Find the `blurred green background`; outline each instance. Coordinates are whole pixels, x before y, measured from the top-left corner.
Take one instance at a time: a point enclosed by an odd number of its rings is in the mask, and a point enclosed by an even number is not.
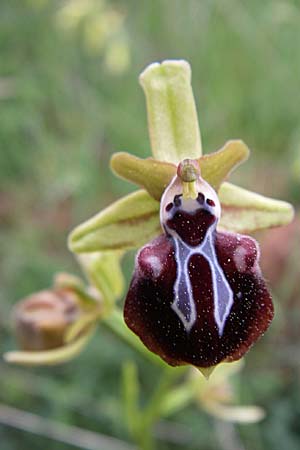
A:
[[[138,74],[152,61],[176,58],[185,58],[192,64],[193,82],[205,153],[215,150],[231,138],[242,138],[252,150],[252,159],[233,177],[237,183],[262,193],[293,202],[297,208],[300,202],[300,114],[299,91],[300,69],[300,3],[296,0],[237,1],[197,0],[117,0],[9,0],[0,3],[0,340],[1,353],[15,346],[10,327],[10,308],[20,298],[50,285],[56,270],[79,273],[79,269],[66,247],[66,238],[71,229],[119,196],[134,189],[131,185],[114,177],[107,169],[112,152],[124,150],[145,158],[150,152],[143,94],[138,82]],[[263,264],[273,288],[277,314],[270,331],[248,356],[238,387],[240,402],[258,404],[267,410],[267,418],[259,424],[238,426],[220,423],[196,407],[188,407],[168,422],[162,422],[156,430],[160,449],[295,450],[300,449],[300,290],[299,286],[300,224],[296,221],[290,228],[259,236],[263,250]],[[0,402],[57,421],[113,436],[125,441],[129,440],[120,403],[120,366],[127,358],[134,358],[139,366],[143,391],[147,397],[156,379],[156,370],[101,327],[84,352],[74,361],[61,367],[48,369],[28,369],[0,364]],[[0,405],[0,450],[76,449],[71,445],[2,425]],[[132,269],[132,258],[127,258],[123,266],[128,278]]]

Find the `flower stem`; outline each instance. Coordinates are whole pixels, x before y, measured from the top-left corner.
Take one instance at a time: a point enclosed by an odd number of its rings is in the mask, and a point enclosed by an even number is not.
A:
[[[142,450],[151,450],[157,446],[154,446],[153,433],[153,427],[160,418],[162,413],[162,408],[165,398],[169,393],[175,380],[187,369],[185,368],[172,368],[167,366],[162,370],[162,374],[159,382],[151,398],[151,399],[143,413],[139,426],[138,435],[138,443]]]
[[[109,314],[101,319],[101,324],[102,324],[111,331],[137,351],[153,363],[160,366],[166,367],[166,365],[161,359],[151,352],[146,348],[135,334],[129,330],[124,321],[122,313],[117,307]]]

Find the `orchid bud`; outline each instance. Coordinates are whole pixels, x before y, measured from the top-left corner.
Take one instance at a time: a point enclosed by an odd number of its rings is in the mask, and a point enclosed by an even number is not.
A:
[[[232,361],[240,359],[250,347],[267,329],[273,317],[273,308],[272,301],[258,264],[259,254],[257,243],[250,237],[238,234],[217,231],[217,226],[221,216],[221,206],[216,192],[201,176],[197,161],[185,160],[178,165],[177,173],[163,194],[160,207],[160,222],[164,233],[143,247],[136,256],[136,266],[125,304],[124,314],[125,320],[130,329],[137,334],[146,346],[172,366],[191,364],[200,368],[210,368],[223,361]]]
[[[44,290],[36,293],[26,298],[17,304],[14,310],[13,319],[16,336],[20,346],[24,350],[46,350],[56,348],[64,345],[64,338],[66,331],[78,318],[80,314],[80,309],[78,297],[71,289],[61,288],[62,289]]]

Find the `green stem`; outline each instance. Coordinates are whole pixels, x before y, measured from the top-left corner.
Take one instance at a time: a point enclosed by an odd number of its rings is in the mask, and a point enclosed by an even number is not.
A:
[[[111,331],[137,351],[153,363],[160,366],[165,368],[166,364],[158,357],[147,349],[137,336],[127,327],[124,321],[122,313],[117,307],[112,312],[101,320],[101,322],[105,327]]]
[[[143,419],[144,425],[146,427],[150,426],[159,415],[161,411],[161,407],[163,402],[163,400],[170,387],[173,383],[178,377],[178,376],[182,375],[182,370],[170,367],[166,367],[163,371],[160,381],[145,411]]]
[[[136,440],[138,445],[138,448],[141,450],[154,450],[155,448],[155,443],[153,438],[152,429],[149,428],[149,429],[144,430],[138,435]]]
[[[135,426],[131,426],[131,430],[134,439],[137,443],[140,450],[152,450],[156,449],[153,437],[153,426],[162,414],[164,398],[170,393],[170,388],[176,379],[186,371],[186,367],[174,368],[169,367],[159,358],[147,349],[137,337],[129,330],[124,322],[122,314],[119,309],[115,309],[110,315],[103,318],[102,323],[111,331],[154,364],[159,365],[163,368],[161,378],[154,392],[150,401],[144,411],[141,411],[140,418],[136,417]]]
[[[165,367],[162,372],[161,378],[159,383],[156,388],[150,401],[143,413],[139,426],[138,434],[137,439],[139,445],[142,450],[151,450],[155,448],[154,444],[153,435],[153,428],[154,424],[158,421],[161,416],[162,408],[164,400],[175,380],[184,372],[185,368],[175,368]]]

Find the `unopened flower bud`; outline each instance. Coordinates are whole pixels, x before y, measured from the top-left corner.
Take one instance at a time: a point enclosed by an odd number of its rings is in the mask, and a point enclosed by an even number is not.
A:
[[[13,319],[16,336],[20,346],[24,350],[46,350],[61,347],[64,343],[64,336],[68,327],[73,324],[80,314],[80,308],[78,296],[70,289],[55,289],[51,290],[44,290],[36,293],[26,298],[18,303],[14,310]]]

